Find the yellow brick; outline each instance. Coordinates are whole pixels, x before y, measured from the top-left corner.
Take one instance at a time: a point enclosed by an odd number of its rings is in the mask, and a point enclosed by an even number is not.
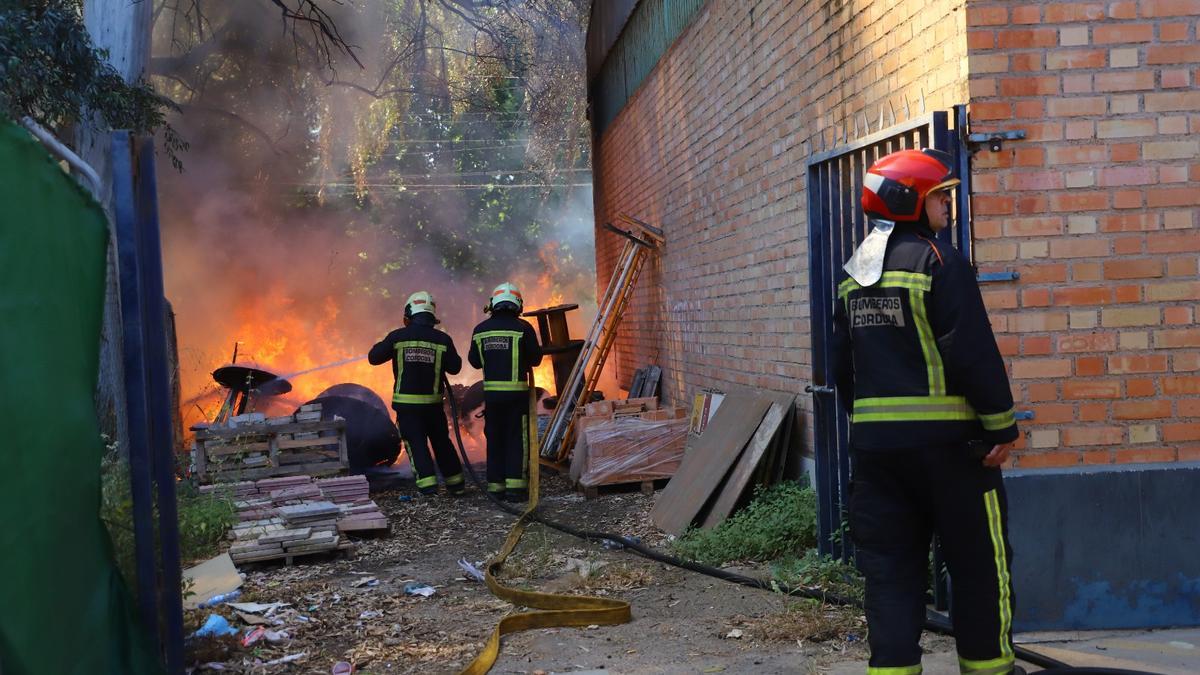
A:
[[[1096,233],[1098,230],[1096,216],[1078,215],[1068,216],[1068,232],[1071,234],[1083,234]]]
[[[984,241],[977,244],[975,250],[976,260],[987,262],[1011,261],[1016,259],[1017,251],[1017,247],[1015,243],[1000,241]]]
[[[1139,112],[1140,108],[1139,97],[1136,95],[1115,95],[1110,98],[1109,105],[1109,113],[1113,115],[1122,114],[1131,114]]]
[[[1049,247],[1048,242],[1043,241],[1041,242],[1024,242],[1020,244],[1020,257],[1023,259],[1048,257],[1049,251]]]
[[[1098,325],[1097,318],[1097,313],[1094,311],[1071,311],[1069,317],[1070,329],[1087,329],[1094,328]]]
[[[1164,213],[1164,225],[1165,229],[1188,229],[1193,227],[1194,219],[1192,210],[1171,210]]]
[[[1139,52],[1137,48],[1121,48],[1110,50],[1109,55],[1110,67],[1117,68],[1135,67],[1139,65]]]
[[[1200,154],[1200,142],[1193,140],[1189,141],[1179,140],[1167,142],[1148,142],[1143,144],[1142,151],[1143,159],[1151,160],[1191,159]]]
[[[1060,29],[1060,44],[1063,46],[1074,46],[1085,45],[1089,43],[1089,33],[1087,25],[1083,26],[1071,26]]]
[[[1068,318],[1066,314],[1059,312],[1022,312],[1009,317],[1011,332],[1041,332],[1065,330],[1068,324]]]
[[[1149,443],[1158,441],[1158,430],[1157,425],[1132,425],[1128,427],[1129,439],[1129,443]]]
[[[1068,172],[1065,175],[1065,183],[1067,188],[1078,188],[1093,187],[1095,184],[1095,172],[1092,170]]]
[[[1149,331],[1130,331],[1120,333],[1120,348],[1124,350],[1149,349]]]
[[[1059,443],[1059,431],[1056,429],[1038,429],[1030,432],[1030,445],[1034,448],[1047,448],[1058,447]]]
[[[1158,325],[1161,321],[1161,313],[1159,307],[1131,307],[1127,308],[1103,308],[1101,322],[1104,327],[1116,327]]]
[[[1175,134],[1180,135],[1188,133],[1187,128],[1187,118],[1184,116],[1173,116],[1171,117],[1161,117],[1158,121],[1158,133],[1164,135]]]

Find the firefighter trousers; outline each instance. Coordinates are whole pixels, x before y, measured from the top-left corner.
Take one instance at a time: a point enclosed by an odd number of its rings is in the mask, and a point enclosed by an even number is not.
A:
[[[484,429],[487,445],[487,476],[489,493],[507,493],[516,498],[522,498],[528,495],[528,424],[529,402],[526,393],[519,396],[489,398],[485,402]]]
[[[849,522],[858,567],[866,579],[865,605],[871,653],[868,675],[914,675],[921,672],[921,649],[918,643],[924,625],[931,536],[937,533],[951,578],[951,611],[961,672],[978,675],[1010,673],[1014,663],[1011,630],[1013,599],[1010,577],[1011,550],[1007,534],[1007,502],[999,468],[986,468],[966,444],[884,451],[854,450]]]
[[[441,473],[444,482],[451,493],[459,494],[464,491],[465,485],[461,463],[450,440],[447,422],[442,404],[398,404],[394,406],[397,412],[397,427],[407,451],[418,490],[425,494],[432,494],[437,492],[437,472]]]

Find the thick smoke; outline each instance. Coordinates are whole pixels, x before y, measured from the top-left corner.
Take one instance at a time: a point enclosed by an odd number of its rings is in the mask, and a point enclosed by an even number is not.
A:
[[[512,280],[524,289],[528,309],[571,301],[582,307],[571,315],[573,333],[582,337],[595,313],[590,175],[573,169],[554,176],[554,182],[575,185],[554,192],[518,187],[491,189],[443,187],[464,184],[525,185],[539,179],[522,144],[564,143],[529,130],[521,105],[492,116],[461,104],[470,92],[441,92],[433,85],[420,95],[371,96],[343,81],[370,89],[389,69],[397,36],[411,34],[412,2],[389,14],[372,5],[329,7],[347,42],[356,45],[365,70],[334,54],[335,69],[322,67],[305,32],[298,43],[267,2],[223,3],[205,18],[206,30],[185,32],[164,11],[156,24],[156,72],[182,109],[172,122],[190,143],[182,173],[162,173],[160,187],[167,292],[176,310],[185,421],[190,424],[212,417],[220,403],[210,372],[228,361],[237,341],[239,356],[284,375],[364,356],[373,343],[401,324],[404,299],[412,292],[425,289],[435,294],[442,324],[464,354],[491,287]],[[286,412],[336,382],[359,382],[390,400],[391,370],[360,360],[294,377],[294,390],[267,412]],[[425,60],[406,60],[393,68],[424,67],[407,81],[495,82],[479,64],[431,48]],[[477,36],[462,25],[441,21],[441,44],[467,48]],[[522,223],[504,222],[495,210],[518,213]],[[470,383],[478,375],[467,365],[456,381]],[[495,194],[500,206],[487,206],[480,196]],[[482,223],[500,224],[490,238]],[[503,80],[517,94],[520,80]],[[508,170],[492,172],[490,161]]]

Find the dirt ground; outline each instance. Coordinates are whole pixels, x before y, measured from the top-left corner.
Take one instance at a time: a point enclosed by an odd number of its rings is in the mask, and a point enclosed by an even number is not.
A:
[[[243,647],[237,637],[190,640],[188,653],[195,672],[280,673],[329,673],[338,661],[353,663],[357,673],[455,673],[471,661],[498,620],[513,609],[464,572],[458,560],[482,565],[500,545],[514,521],[472,487],[468,497],[417,497],[411,490],[373,494],[392,522],[390,535],[359,540],[356,551],[339,557],[300,559],[295,566],[268,565],[246,566],[242,602],[289,603],[272,614],[269,629],[287,633],[286,639]],[[544,673],[588,671],[628,674],[677,673],[816,673],[865,658],[865,623],[857,611],[820,605],[699,575],[533,525],[506,566],[504,579],[511,585],[554,592],[585,593],[631,601],[634,620],[621,626],[533,630],[506,636],[493,673]],[[543,477],[542,510],[551,518],[580,528],[623,533],[665,551],[668,538],[648,520],[654,497],[634,492],[607,493],[589,501],[569,489],[562,477]],[[406,595],[403,588],[412,581],[430,584],[436,591],[431,597]],[[931,636],[927,648],[933,652],[953,649],[945,638]],[[192,629],[209,613],[201,610],[188,615]],[[236,627],[245,624],[226,607],[221,612]],[[765,576],[765,570],[748,567],[737,571]]]

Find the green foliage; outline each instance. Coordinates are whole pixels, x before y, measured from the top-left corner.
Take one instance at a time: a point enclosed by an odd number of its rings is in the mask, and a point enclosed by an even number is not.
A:
[[[797,482],[785,482],[766,489],[758,489],[749,505],[718,526],[709,530],[691,529],[671,544],[676,555],[707,564],[717,565],[739,560],[770,560],[790,554],[794,555],[815,545],[817,536],[816,523],[817,500],[815,490]]]
[[[864,592],[864,584],[862,576],[852,565],[832,557],[820,554],[816,549],[809,549],[801,556],[790,556],[771,564],[772,580],[781,585],[819,588],[831,593],[856,599],[862,601]]]
[[[236,509],[230,499],[215,494],[203,495],[185,483],[177,483],[177,502],[181,556],[184,561],[200,560],[215,554],[226,533],[237,521]],[[115,449],[115,444],[111,444],[101,467],[101,518],[106,525],[113,545],[116,562],[131,589],[136,590],[135,553],[133,511],[128,462],[119,456]],[[157,509],[154,510],[155,536],[157,551]]]
[[[188,147],[165,121],[165,113],[176,106],[144,82],[126,83],[115,69],[106,62],[106,53],[94,47],[83,23],[78,3],[71,0],[35,0],[24,2],[0,0],[0,113],[15,120],[28,116],[44,126],[58,128],[79,123],[88,112],[95,113],[107,129],[129,129],[137,133],[163,132],[165,146],[174,164],[179,167],[176,153]]]

